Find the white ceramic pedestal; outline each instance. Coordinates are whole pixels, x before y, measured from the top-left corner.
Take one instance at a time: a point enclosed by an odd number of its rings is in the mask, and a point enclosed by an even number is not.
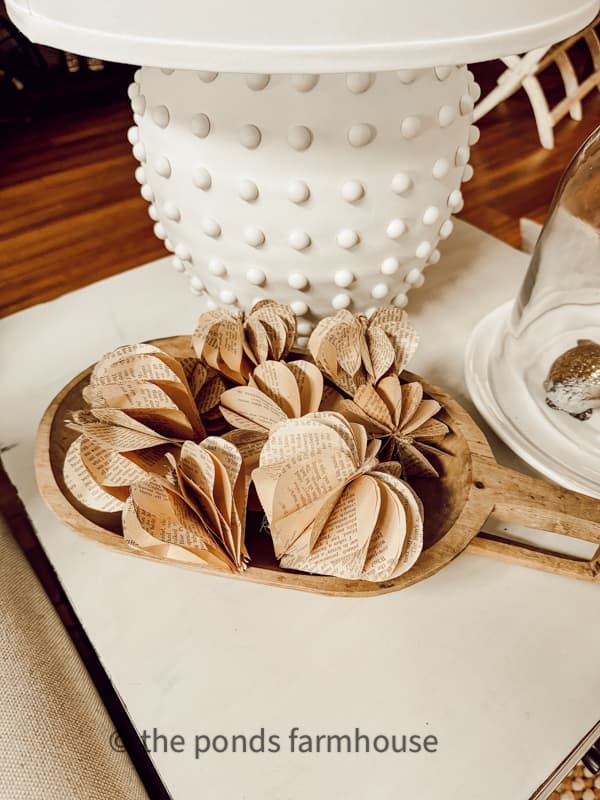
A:
[[[307,336],[316,320],[344,307],[360,313],[380,304],[406,305],[406,291],[423,284],[425,268],[439,260],[438,241],[449,237],[453,229],[452,213],[462,209],[461,181],[471,178],[470,147],[480,137],[471,115],[480,90],[467,67],[446,67],[373,73],[268,75],[140,68],[129,90],[136,124],[128,133],[140,165],[136,173],[157,235],[174,254],[173,266],[188,275],[192,292],[207,292],[216,304],[249,309],[256,300],[269,296],[291,304],[298,315],[300,336]]]

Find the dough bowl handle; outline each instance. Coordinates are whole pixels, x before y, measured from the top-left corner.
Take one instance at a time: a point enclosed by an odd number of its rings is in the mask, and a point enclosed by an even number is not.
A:
[[[482,532],[471,541],[469,551],[564,576],[600,583],[600,501],[540,479],[534,478],[498,465],[486,463],[485,480],[476,483],[477,487],[489,493],[493,502],[492,517],[503,522],[515,523],[533,529],[546,531],[597,544],[598,548],[590,559],[558,554],[535,546],[514,542],[497,535]]]

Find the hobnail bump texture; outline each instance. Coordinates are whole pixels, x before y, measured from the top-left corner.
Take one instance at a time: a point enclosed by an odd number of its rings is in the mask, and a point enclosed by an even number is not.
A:
[[[157,234],[174,254],[173,267],[189,276],[191,291],[208,295],[216,304],[249,309],[262,296],[290,303],[303,318],[306,332],[320,318],[342,308],[363,313],[380,304],[406,305],[406,293],[424,282],[423,269],[439,261],[438,241],[452,234],[451,215],[462,209],[461,181],[470,179],[469,148],[479,137],[471,118],[477,85],[467,67],[445,67],[387,72],[314,75],[243,75],[141,68],[130,88],[135,125],[128,133],[135,157],[142,163],[136,174]]]

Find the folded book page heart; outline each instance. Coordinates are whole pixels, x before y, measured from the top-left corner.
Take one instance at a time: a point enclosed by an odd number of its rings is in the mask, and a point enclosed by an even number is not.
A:
[[[308,346],[309,351],[320,370],[345,393],[351,397],[362,384],[375,384],[387,374],[400,374],[406,367],[418,346],[418,335],[409,321],[405,311],[392,307],[378,308],[369,318],[343,310],[332,316],[321,320],[311,335]]]
[[[439,477],[438,472],[427,456],[438,456],[444,453],[439,447],[450,430],[442,421],[433,418],[442,408],[437,401],[424,398],[422,385],[418,382],[402,383],[397,375],[390,375],[381,379],[377,385],[361,384],[351,400],[336,393],[329,393],[327,397],[328,408],[344,415],[348,420],[357,422],[366,428],[368,437],[382,440],[382,448],[380,456],[383,460],[396,460],[402,465],[405,475],[419,477]]]
[[[178,360],[153,345],[140,344],[120,347],[100,359],[91,373],[89,385],[84,389],[83,396],[89,406],[87,410],[74,413],[67,425],[82,435],[70,445],[63,471],[66,485],[80,501],[99,510],[119,510],[119,504],[109,502],[105,494],[122,503],[129,495],[128,487],[148,474],[165,474],[169,468],[166,458],[169,453],[176,452],[184,440],[199,441],[205,437],[205,430],[185,370]]]
[[[132,546],[164,557],[187,561],[200,561],[214,568],[242,572],[249,558],[244,542],[246,510],[246,484],[241,456],[232,444],[218,437],[207,437],[202,443],[184,442],[178,458],[169,455],[173,473],[164,477],[148,475],[132,485],[123,509],[123,529],[127,542]]]
[[[214,369],[235,384],[242,385],[246,384],[254,366],[268,360],[281,360],[286,358],[293,345],[296,334],[296,319],[290,307],[267,300],[257,302],[247,317],[242,311],[232,312],[221,309],[207,312],[201,315],[198,325],[192,336],[192,344],[195,352],[205,365]]]
[[[272,429],[289,418],[298,418],[319,409],[323,392],[323,377],[318,368],[310,362],[299,360],[286,363],[268,360],[255,367],[247,386],[234,387],[224,392],[221,397],[221,414],[234,430],[223,436],[236,445],[242,454],[248,474],[257,466],[260,453]]]
[[[381,444],[376,440],[368,441],[365,428],[334,412],[315,412],[298,419],[291,419],[281,424],[272,431],[261,452],[259,466],[253,473],[254,484],[270,526],[276,555],[282,567],[351,579],[386,580],[401,574],[414,564],[423,547],[422,509],[412,490],[399,476],[400,469],[397,464],[379,464],[376,456]]]

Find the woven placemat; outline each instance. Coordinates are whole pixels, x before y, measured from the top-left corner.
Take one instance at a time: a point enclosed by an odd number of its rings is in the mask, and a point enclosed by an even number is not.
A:
[[[579,763],[568,776],[564,779],[559,788],[551,796],[550,800],[600,800],[600,775],[595,777],[584,767],[582,763]]]
[[[0,800],[147,800],[148,796],[133,765],[120,740],[115,740],[114,725],[59,616],[5,523],[0,516],[0,672],[2,679],[0,698]]]

